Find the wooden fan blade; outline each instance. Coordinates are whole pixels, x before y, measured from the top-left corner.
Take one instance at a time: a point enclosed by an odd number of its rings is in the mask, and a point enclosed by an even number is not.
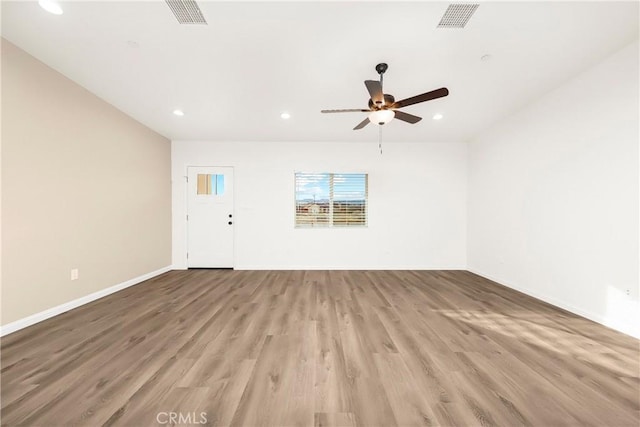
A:
[[[414,124],[422,120],[422,118],[417,116],[400,111],[394,111],[396,119],[404,121],[409,123]]]
[[[371,80],[367,80],[364,82],[370,95],[371,99],[375,105],[379,105],[380,106],[384,104],[384,98],[382,90],[382,86],[380,82]]]
[[[370,122],[368,118],[364,118],[366,119],[364,120],[355,127],[354,128],[353,130],[357,130],[361,129],[367,125]]]
[[[366,109],[331,109],[327,110],[321,110],[321,113],[333,113],[352,112],[370,112],[370,110]]]
[[[442,88],[435,90],[402,100],[395,102],[390,108],[400,108],[419,103],[443,97],[448,96],[449,92],[447,88]]]

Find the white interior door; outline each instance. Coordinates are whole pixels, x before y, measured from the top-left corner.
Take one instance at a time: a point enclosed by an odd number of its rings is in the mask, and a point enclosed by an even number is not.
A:
[[[233,167],[188,167],[188,176],[187,185],[188,189],[187,212],[188,243],[187,262],[188,267],[205,268],[233,268],[233,262],[234,223],[233,212]]]

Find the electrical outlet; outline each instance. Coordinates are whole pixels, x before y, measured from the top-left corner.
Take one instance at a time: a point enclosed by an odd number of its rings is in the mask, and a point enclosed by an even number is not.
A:
[[[79,270],[77,269],[72,269],[71,272],[71,280],[78,280],[79,276]]]

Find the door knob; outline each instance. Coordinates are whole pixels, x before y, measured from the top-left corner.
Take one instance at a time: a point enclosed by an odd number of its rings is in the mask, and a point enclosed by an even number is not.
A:
[[[229,214],[228,217],[231,218],[232,218],[232,214]]]
[[[233,224],[232,221],[229,221],[228,224],[231,225]]]

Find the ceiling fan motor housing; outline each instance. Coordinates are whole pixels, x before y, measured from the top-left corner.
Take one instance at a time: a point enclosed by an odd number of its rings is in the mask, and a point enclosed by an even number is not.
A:
[[[395,98],[391,95],[389,94],[385,94],[383,95],[384,99],[384,105],[374,103],[373,99],[369,99],[368,104],[369,108],[373,110],[378,110],[383,109],[390,108],[393,103],[395,102]]]

